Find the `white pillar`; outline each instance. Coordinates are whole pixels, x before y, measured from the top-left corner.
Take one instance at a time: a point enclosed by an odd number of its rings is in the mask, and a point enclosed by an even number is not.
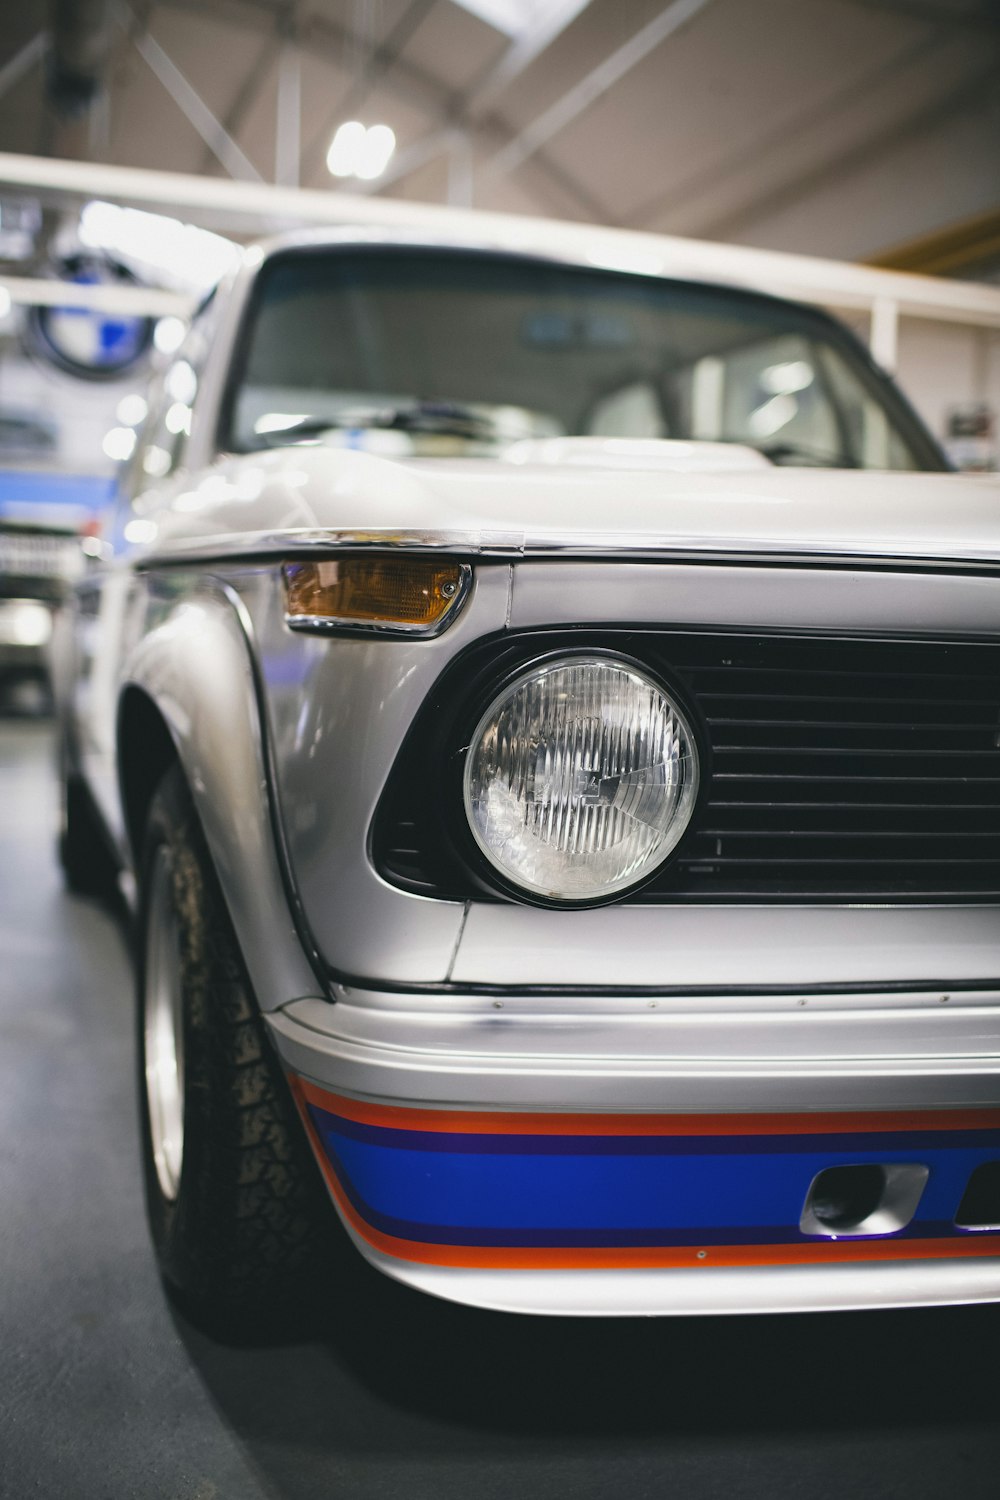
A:
[[[301,129],[301,60],[299,52],[294,43],[288,41],[283,44],[279,67],[275,143],[275,184],[287,187],[300,187]]]
[[[895,373],[898,355],[898,305],[894,300],[878,296],[872,303],[870,325],[869,345],[872,356],[881,367],[890,373]]]

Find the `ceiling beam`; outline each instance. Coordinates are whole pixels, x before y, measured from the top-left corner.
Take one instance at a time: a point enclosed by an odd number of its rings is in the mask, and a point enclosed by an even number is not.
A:
[[[588,73],[525,130],[515,135],[504,129],[505,141],[480,171],[480,177],[489,182],[516,169],[533,157],[548,175],[558,178],[560,188],[597,220],[611,218],[607,210],[574,178],[541,153],[547,142],[625,76],[667,38],[688,23],[711,0],[673,0],[662,12]],[[515,42],[481,83],[478,95],[475,87],[440,116],[436,126],[411,146],[409,160],[405,155],[369,191],[379,193],[428,160],[449,150],[454,131],[467,127],[481,114],[476,102],[509,83],[555,39],[581,8],[576,5],[562,8],[548,26],[539,26],[526,40],[522,51]]]
[[[995,208],[883,251],[868,259],[867,264],[889,269],[937,275],[954,275],[984,264],[1000,263],[1000,208]]]
[[[365,196],[376,196],[438,158],[447,157],[477,143],[484,151],[495,150],[510,136],[491,121],[464,130],[458,126],[444,126],[421,137],[398,154],[382,177],[372,182],[359,182],[353,190]],[[542,203],[561,211],[568,201],[572,212],[581,212],[596,222],[610,222],[611,216],[607,208],[574,177],[566,172],[545,153],[539,152],[526,164],[536,190],[531,196],[540,197]],[[554,204],[552,190],[554,186],[559,199]]]
[[[51,44],[49,31],[42,29],[0,68],[0,99],[13,88],[39,63],[45,58]]]
[[[833,156],[820,165],[798,173],[752,203],[698,226],[698,233],[713,239],[727,237],[800,199],[806,198],[831,182],[845,177],[914,136],[922,136],[998,94],[997,60],[993,59],[988,66],[969,76],[942,98],[871,137]]]
[[[303,157],[303,178],[308,179],[324,166],[334,126],[355,116],[363,107],[378,82],[399,62],[403,50],[437,0],[412,0],[382,43],[374,48],[370,57],[344,95],[325,117],[323,124],[313,137]]]
[[[668,189],[648,199],[627,215],[627,222],[634,227],[657,227],[666,216],[757,164],[761,158],[771,153],[778,155],[791,144],[798,144],[806,133],[839,117],[892,80],[929,56],[940,54],[943,38],[938,30],[926,35],[830,95],[811,104],[791,117],[781,119],[762,134],[746,136],[737,148],[714,165],[704,165]]]
[[[314,224],[364,226],[447,237],[459,243],[580,260],[623,270],[762,290],[841,310],[870,310],[877,299],[895,303],[900,316],[926,317],[975,326],[1000,328],[1000,289],[971,283],[889,271],[817,257],[531,216],[484,212],[388,199],[365,199],[353,194],[286,189],[270,184],[0,153],[0,189],[31,193],[46,203],[68,207],[96,197],[183,217],[224,232],[238,226],[246,237],[283,226]]]
[[[440,113],[434,126],[396,158],[388,171],[368,191],[380,192],[436,157],[452,150],[456,132],[467,133],[473,121],[482,121],[495,98],[535,61],[592,0],[564,0],[544,16],[540,22],[507,47],[496,63],[492,64]],[[562,174],[564,187],[582,204],[587,196],[579,185]],[[505,140],[509,140],[513,132],[505,131]]]
[[[126,5],[120,2],[116,8],[116,17],[123,30],[131,32],[132,44],[193,128],[233,178],[261,182],[261,175],[161,45],[145,29],[132,30],[134,17]]]
[[[281,45],[276,103],[274,167],[274,181],[283,186],[298,187],[301,179],[301,53],[293,41],[287,40]]]
[[[488,111],[499,95],[534,63],[587,7],[592,0],[557,0],[535,25],[510,44],[495,64],[491,65],[465,90],[460,112],[466,118],[480,118]]]
[[[245,75],[233,101],[221,122],[222,128],[230,138],[235,139],[243,123],[265,84],[274,64],[279,51],[273,37],[267,37],[262,43],[257,57]],[[200,171],[208,171],[216,157],[215,149],[208,144],[202,159]]]
[[[669,37],[691,21],[712,0],[673,0],[664,10],[632,37],[582,78],[566,93],[550,105],[539,117],[507,143],[484,168],[484,175],[489,179],[514,171],[583,113]]]
[[[51,277],[34,277],[11,276],[0,273],[0,286],[15,304],[27,306],[73,307],[85,310],[122,316],[189,316],[192,310],[193,298],[173,291],[137,285],[75,283]]]
[[[165,7],[272,35],[272,27],[288,12],[272,0],[160,0]],[[397,57],[385,82],[387,88],[416,109],[435,118],[447,120],[455,100],[438,80],[403,58]],[[530,174],[534,187],[531,195],[537,198],[541,192],[541,206],[554,207],[553,197],[546,184],[549,178],[559,194],[558,210],[563,212],[567,197],[576,209],[601,222],[610,217],[593,196],[562,169],[555,166],[543,152],[537,152],[533,161],[538,170]],[[300,17],[290,33],[302,50],[341,66],[345,48],[349,45],[349,32],[323,17]],[[489,150],[495,150],[510,138],[510,131],[495,123],[489,128],[476,128]],[[429,151],[421,158],[420,165],[448,151],[448,140],[443,134],[433,142],[428,138]],[[375,194],[400,175],[391,172],[371,186],[357,184],[354,190],[360,194]],[[322,160],[310,172],[304,163],[302,178],[303,186],[314,180],[324,181],[325,141]]]
[[[273,36],[275,26],[287,13],[285,7],[270,0],[159,0],[163,7],[206,19]],[[351,34],[344,28],[320,15],[301,15],[291,26],[288,34],[303,51],[321,58],[342,69],[344,56],[351,44]],[[399,57],[393,65],[392,90],[412,107],[432,116],[441,109],[442,101],[448,98],[448,91],[427,72]]]

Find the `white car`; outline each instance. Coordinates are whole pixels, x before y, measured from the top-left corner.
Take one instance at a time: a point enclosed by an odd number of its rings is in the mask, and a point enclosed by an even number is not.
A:
[[[282,242],[256,253],[206,307],[163,379],[123,489],[110,558],[78,591],[73,688],[63,705],[67,815],[61,847],[73,883],[101,887],[130,872],[139,888],[142,1124],[151,1225],[162,1274],[196,1311],[250,1316],[321,1246],[320,1173],[347,1233],[368,1261],[414,1287],[482,1307],[553,1313],[674,1313],[833,1308],[996,1299],[1000,1282],[1000,488],[952,474],[905,402],[846,332],[822,313],[752,293],[458,244],[332,234]]]

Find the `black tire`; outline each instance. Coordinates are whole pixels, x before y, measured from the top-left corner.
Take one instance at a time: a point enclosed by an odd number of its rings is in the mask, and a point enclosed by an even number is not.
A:
[[[85,783],[74,773],[64,770],[62,776],[61,824],[58,845],[59,857],[67,887],[76,894],[108,898],[117,895],[119,869]]]
[[[165,776],[152,802],[146,829],[141,873],[138,981],[138,1059],[141,1137],[148,1216],[161,1276],[188,1315],[217,1331],[247,1330],[247,1318],[269,1321],[293,1308],[318,1261],[330,1212],[287,1086],[251,991],[230,921],[186,783],[176,765]],[[146,1077],[146,987],[151,945],[165,934],[178,956],[180,1026],[183,1040],[183,1144],[174,1197],[165,1192],[153,1150],[150,1095]],[[151,906],[151,890],[156,862],[165,872],[157,905],[170,904],[167,924]]]

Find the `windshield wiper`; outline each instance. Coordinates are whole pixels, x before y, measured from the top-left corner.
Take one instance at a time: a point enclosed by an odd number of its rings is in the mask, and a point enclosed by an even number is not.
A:
[[[267,446],[281,446],[301,440],[318,437],[329,431],[377,430],[462,437],[472,440],[498,440],[500,436],[496,422],[482,411],[451,402],[418,401],[402,406],[376,406],[345,409],[330,416],[307,417],[290,427],[254,434]]]
[[[858,461],[841,453],[833,453],[800,443],[786,441],[772,444],[755,444],[756,449],[771,461],[779,464],[785,460],[802,460],[811,465],[834,468],[859,468]]]

